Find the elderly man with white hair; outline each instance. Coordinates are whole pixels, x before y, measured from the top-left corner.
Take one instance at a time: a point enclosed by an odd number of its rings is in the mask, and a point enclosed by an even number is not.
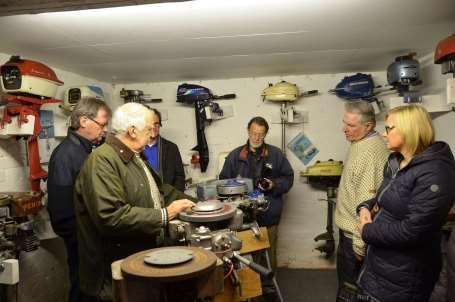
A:
[[[75,188],[75,204],[78,232],[80,271],[80,287],[83,292],[93,297],[93,301],[109,301],[111,293],[111,273],[110,266],[113,261],[124,258],[136,252],[156,247],[162,243],[164,230],[169,220],[177,216],[182,211],[195,205],[187,195],[169,185],[161,183],[160,178],[141,156],[141,151],[149,140],[153,126],[154,112],[139,103],[128,103],[119,107],[113,114],[112,123],[113,133],[108,135],[105,143],[92,152],[81,169]]]

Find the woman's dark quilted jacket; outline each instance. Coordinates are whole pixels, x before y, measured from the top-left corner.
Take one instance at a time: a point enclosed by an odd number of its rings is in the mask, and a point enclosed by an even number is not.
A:
[[[375,300],[380,301],[406,302],[427,301],[438,278],[441,265],[440,240],[441,234],[440,230],[455,199],[455,162],[449,146],[442,142],[436,142],[421,153],[415,156],[405,168],[399,170],[399,163],[403,156],[397,152],[391,154],[384,170],[384,180],[375,198],[365,203],[371,209],[377,200],[380,209],[374,218],[374,222],[363,226],[362,238],[368,245],[367,254],[358,281],[360,288]]]

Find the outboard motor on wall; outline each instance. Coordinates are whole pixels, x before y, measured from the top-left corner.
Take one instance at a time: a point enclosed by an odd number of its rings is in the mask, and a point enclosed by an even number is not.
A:
[[[454,34],[444,39],[439,42],[435,51],[434,58],[434,64],[441,64],[441,73],[444,74],[451,73],[455,76],[455,34]]]
[[[416,53],[409,53],[411,54],[396,57],[394,62],[388,66],[387,71],[387,79],[388,83],[394,87],[400,95],[404,98],[404,102],[411,103],[420,102],[421,98],[417,91],[410,91],[410,86],[415,86],[421,84],[422,82],[420,79],[420,65],[418,61],[414,59]]]
[[[329,90],[330,93],[334,93],[339,97],[348,100],[355,100],[362,99],[370,101],[376,100],[373,96],[375,95],[374,91],[375,85],[371,75],[362,73],[357,73],[357,74],[345,77],[336,85],[335,89]]]
[[[66,111],[71,112],[80,100],[87,97],[90,97],[102,100],[104,99],[104,95],[103,91],[100,87],[92,85],[85,86],[81,86],[68,88],[65,93],[63,105],[62,103],[61,108]]]
[[[215,99],[213,95],[208,88],[199,85],[193,84],[189,84],[185,83],[178,86],[177,95],[177,102],[188,104],[193,104],[197,101],[202,101],[211,99]]]
[[[21,59],[20,56],[12,56],[9,61],[2,65],[0,69],[2,79],[0,82],[3,91],[10,94],[20,94],[31,95],[43,98],[55,98],[58,86],[62,86],[63,82],[58,79],[54,71],[50,68],[42,63],[26,59]]]
[[[42,193],[39,180],[47,178],[47,172],[41,167],[37,137],[42,130],[40,120],[40,109],[42,105],[53,103],[61,103],[61,100],[55,98],[58,86],[65,84],[58,79],[54,71],[50,68],[42,63],[26,59],[22,59],[18,56],[12,56],[6,63],[0,66],[1,82],[2,89],[6,94],[0,95],[0,100],[6,102],[0,122],[0,130],[4,129],[7,124],[11,124],[17,117],[17,125],[22,125],[30,122],[33,123],[32,131],[26,134],[27,138],[27,150],[29,169],[31,187],[32,191]]]
[[[218,103],[214,102],[214,100],[227,99],[232,99],[237,96],[234,94],[228,94],[220,96],[213,95],[209,89],[200,85],[184,83],[178,86],[177,93],[177,102],[189,105],[194,105],[197,133],[197,145],[192,150],[196,151],[199,153],[197,161],[199,164],[202,172],[206,172],[209,161],[209,150],[205,135],[205,122],[208,120],[212,120],[208,117],[212,115],[212,113],[219,116],[223,116],[223,110]]]
[[[383,86],[376,86],[372,77],[371,74],[360,73],[356,73],[356,74],[344,77],[336,86],[334,89],[329,90],[329,93],[335,94],[338,97],[348,101],[353,101],[364,100],[371,103],[375,109],[375,113],[379,113],[384,107],[383,101],[379,100],[377,96],[385,90],[377,90]]]
[[[441,73],[444,74],[452,73],[452,78],[447,78],[446,83],[446,89],[447,103],[451,105],[454,111],[455,97],[455,33],[439,42],[436,48],[434,56],[434,64],[441,64]]]

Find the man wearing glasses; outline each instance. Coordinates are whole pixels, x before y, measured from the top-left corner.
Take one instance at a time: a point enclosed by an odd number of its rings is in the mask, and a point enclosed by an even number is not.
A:
[[[150,165],[160,176],[163,182],[171,185],[183,192],[185,189],[185,175],[181,157],[179,150],[176,144],[160,136],[160,129],[162,125],[161,120],[161,114],[157,109],[151,108],[154,113],[152,135],[151,133],[150,141],[145,147],[143,151]]]
[[[373,197],[383,180],[383,170],[389,154],[384,141],[374,129],[376,125],[374,107],[366,101],[346,102],[343,120],[343,131],[347,140],[350,144],[344,164],[343,173],[339,184],[337,201],[335,213],[335,222],[339,229],[339,242],[337,252],[337,262],[338,284],[337,302],[352,302],[357,301],[357,288],[356,283],[365,252],[365,245],[361,239],[357,226],[359,221],[355,210],[359,204]]]
[[[76,221],[73,200],[73,191],[76,178],[84,162],[94,147],[99,145],[103,140],[106,134],[108,122],[111,112],[106,103],[101,100],[94,98],[85,98],[80,100],[72,112],[70,119],[70,126],[66,137],[55,149],[52,153],[49,163],[47,184],[48,194],[48,203],[47,208],[50,215],[52,226],[56,234],[60,236],[64,241],[67,252],[67,259],[70,283],[69,302],[75,302],[85,301],[85,297],[79,289],[78,264],[78,250],[76,228]]]

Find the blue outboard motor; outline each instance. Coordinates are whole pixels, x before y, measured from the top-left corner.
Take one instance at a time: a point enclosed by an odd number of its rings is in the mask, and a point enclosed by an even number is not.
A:
[[[228,94],[220,96],[213,95],[208,88],[198,85],[185,83],[178,86],[177,93],[177,102],[186,104],[187,105],[194,105],[195,113],[197,136],[197,145],[191,150],[198,151],[199,155],[199,161],[201,172],[205,172],[208,166],[209,160],[209,150],[205,135],[205,122],[207,121],[206,108],[207,107],[213,112],[221,116],[223,115],[223,111],[218,103],[214,102],[214,100],[221,99],[231,99],[237,96],[234,94]]]
[[[193,84],[189,84],[186,83],[179,85],[177,91],[177,102],[188,104],[193,104],[197,101],[201,101],[206,100],[213,99],[213,96],[209,89],[205,87],[199,85]]]
[[[335,94],[339,97],[348,100],[362,99],[370,101],[375,101],[374,97],[374,90],[375,86],[372,77],[368,74],[358,73],[351,76],[345,76],[341,82],[337,84],[336,88],[328,91]]]

